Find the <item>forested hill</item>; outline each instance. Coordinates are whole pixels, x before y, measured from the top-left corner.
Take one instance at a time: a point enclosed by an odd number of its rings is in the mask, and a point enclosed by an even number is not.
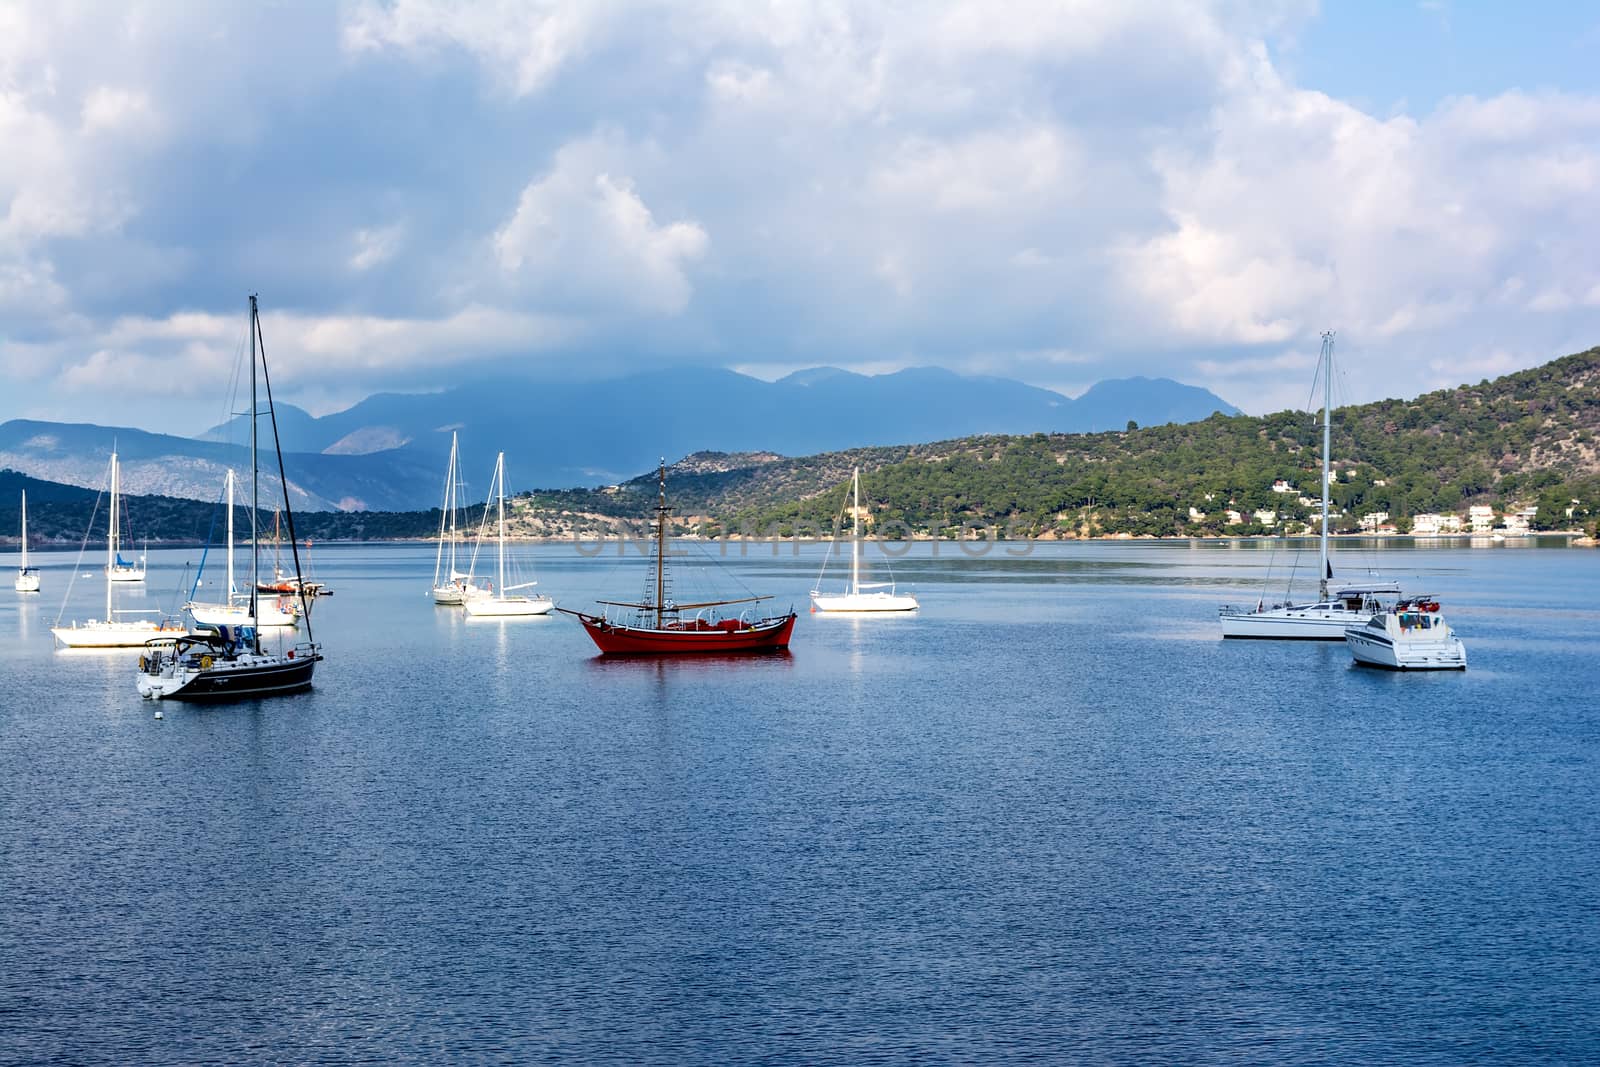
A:
[[[830,528],[840,513],[851,468],[861,466],[867,520],[880,534],[957,534],[964,527],[1001,527],[1016,536],[1205,535],[1267,532],[1254,512],[1274,511],[1280,529],[1313,518],[1301,499],[1318,496],[1320,419],[1310,412],[1283,412],[1263,417],[1215,415],[1201,422],[1104,433],[972,437],[928,444],[868,448],[797,458],[765,453],[698,453],[668,467],[669,494],[685,526],[708,534],[805,532]],[[1337,527],[1352,530],[1362,515],[1387,511],[1401,529],[1419,512],[1464,512],[1470,504],[1490,504],[1500,511],[1537,504],[1534,528],[1592,527],[1600,513],[1600,347],[1520,373],[1419,397],[1337,409],[1333,417]],[[616,487],[523,494],[513,508],[517,532],[558,536],[602,529],[610,519],[643,519],[656,502],[653,471]],[[297,514],[298,533],[318,539],[428,537],[439,528],[436,511]],[[210,505],[139,496],[129,500],[135,537],[201,540],[216,518]],[[31,523],[42,537],[81,539],[85,516],[69,523],[63,501]],[[0,500],[0,538],[15,530],[15,499]],[[1274,482],[1289,483],[1294,492],[1273,492]]]
[[[858,463],[864,471],[864,499],[877,523],[903,523],[916,531],[946,531],[966,525],[1010,525],[1020,533],[1066,535],[1109,533],[1165,535],[1255,531],[1256,523],[1229,524],[1227,509],[1249,518],[1257,509],[1274,510],[1281,521],[1310,518],[1299,496],[1317,497],[1321,419],[1307,412],[1283,412],[1263,417],[1216,415],[1202,422],[1086,435],[985,436],[907,447],[866,449],[802,458],[696,456],[669,472],[672,494],[681,512],[704,514],[726,526],[760,528],[772,523],[831,524],[843,501],[842,486]],[[1600,514],[1600,347],[1492,381],[1424,395],[1338,409],[1333,415],[1334,501],[1350,528],[1361,514],[1382,511],[1401,519],[1423,512],[1460,512],[1473,503],[1540,506],[1535,527],[1581,525],[1588,514]],[[621,488],[640,512],[653,493],[653,479],[645,476]],[[1298,493],[1272,492],[1278,480],[1293,484]]]

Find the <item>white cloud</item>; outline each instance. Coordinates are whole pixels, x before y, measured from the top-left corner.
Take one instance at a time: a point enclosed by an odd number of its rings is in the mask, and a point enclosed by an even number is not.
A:
[[[1170,229],[1126,244],[1117,257],[1131,303],[1153,313],[1172,343],[1271,344],[1309,336],[1323,323],[1406,349],[1484,322],[1483,309],[1526,287],[1535,289],[1529,308],[1551,312],[1572,306],[1565,289],[1573,273],[1582,285],[1600,276],[1585,248],[1593,244],[1583,204],[1600,191],[1600,100],[1514,94],[1486,101],[1456,100],[1429,117],[1378,119],[1322,94],[1285,85],[1259,55],[1248,77],[1238,78],[1211,116],[1215,133],[1195,151],[1157,154]]]
[[[1075,171],[1081,165],[1064,129],[1041,124],[1020,130],[987,131],[954,143],[923,137],[909,139],[895,149],[890,159],[869,178],[873,193],[883,199],[907,203],[936,212],[1025,210],[1049,205],[1075,192]]]
[[[482,60],[511,92],[524,96],[542,91],[564,66],[581,58],[602,28],[612,20],[613,6],[603,0],[586,0],[582,3],[540,2],[536,0],[477,0],[465,4],[434,0],[396,0],[390,3],[363,2],[352,11],[344,29],[344,47],[356,53],[392,48],[421,55],[441,45],[460,48]]]
[[[659,224],[629,178],[606,170],[606,160],[619,161],[624,150],[603,139],[590,139],[565,146],[558,153],[552,170],[523,189],[513,214],[492,238],[495,255],[503,271],[535,289],[587,307],[614,306],[667,315],[682,312],[694,290],[687,271],[690,264],[704,257],[710,242],[704,227],[692,220]]]
[[[263,314],[263,327],[274,345],[274,352],[285,359],[289,368],[302,371],[395,370],[427,365],[460,364],[510,352],[530,354],[572,341],[582,327],[561,317],[507,311],[473,304],[441,319],[388,318],[376,316],[306,316],[295,314]]]
[[[931,363],[1046,382],[1145,372],[1195,381],[1252,410],[1303,398],[1318,329],[1337,326],[1351,376],[1377,396],[1428,389],[1450,368],[1538,362],[1600,332],[1600,280],[1592,206],[1600,189],[1600,96],[1554,90],[1453,97],[1432,111],[1377,114],[1289,79],[1274,57],[1318,18],[1312,0],[1022,0],[1004,7],[962,0],[932,5],[736,0],[487,0],[366,0],[193,10],[164,0],[133,0],[112,14],[91,6],[0,4],[0,289],[5,364],[61,370],[55,409],[76,412],[105,380],[161,409],[160,366],[199,372],[235,351],[243,293],[255,287],[285,300],[266,320],[285,370],[342,374],[341,391],[445,386],[463,363],[559,352],[586,360],[724,361],[771,371],[822,363],[894,367]]]
[[[353,242],[355,249],[348,261],[350,269],[357,272],[364,272],[391,260],[404,242],[405,228],[400,222],[384,227],[358,230],[354,235]]]
[[[148,95],[142,91],[112,87],[99,87],[90,91],[85,98],[81,110],[82,129],[86,133],[128,133],[149,135],[159,127],[159,120],[152,107]]]

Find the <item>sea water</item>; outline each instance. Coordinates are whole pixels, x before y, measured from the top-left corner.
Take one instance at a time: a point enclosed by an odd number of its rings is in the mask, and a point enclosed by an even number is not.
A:
[[[1343,644],[1220,641],[1216,605],[1280,599],[1291,568],[1314,585],[1316,563],[1259,543],[915,545],[888,562],[873,545],[867,562],[923,602],[914,615],[854,618],[808,614],[823,547],[685,546],[675,596],[714,573],[730,595],[769,593],[801,613],[790,653],[737,659],[602,660],[573,618],[477,621],[431,603],[432,546],[316,546],[315,575],[336,590],[313,611],[326,656],[311,694],[215,708],[138,700],[131,652],[55,652],[48,636],[75,561],[43,554],[44,594],[4,598],[0,634],[0,1060],[92,1063],[541,1061],[879,1063],[930,1061],[1475,1063],[1596,1061],[1600,1041],[1600,552],[1546,546],[1339,551],[1341,570],[1372,565],[1437,598],[1469,649],[1468,672],[1399,675],[1356,668]],[[638,596],[649,566],[631,547],[547,545],[513,554],[564,607]],[[153,552],[147,589],[117,589],[118,607],[175,601],[189,551]],[[64,617],[100,615],[104,588],[85,564]]]

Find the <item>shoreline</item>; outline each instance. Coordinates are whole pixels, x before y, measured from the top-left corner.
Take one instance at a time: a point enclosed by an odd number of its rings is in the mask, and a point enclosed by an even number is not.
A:
[[[861,537],[864,543],[903,544],[935,543],[939,544],[1149,542],[1162,543],[1189,542],[1318,542],[1318,534],[1277,535],[1265,534],[1239,535],[1160,535],[1102,534],[1089,536],[1057,536],[977,538],[947,538],[919,535],[903,538]],[[1599,544],[1579,530],[1532,531],[1525,534],[1501,535],[1497,542],[1485,534],[1330,534],[1330,541],[1420,542],[1517,543],[1540,539],[1566,538],[1570,547],[1592,547]],[[709,537],[688,533],[673,533],[673,539],[710,544],[834,543],[832,538],[781,536],[750,538],[739,536]],[[308,550],[327,545],[408,544],[430,545],[438,543],[435,537],[330,538],[313,541]],[[593,544],[619,540],[614,532],[591,536],[506,536],[507,542],[521,544]],[[147,547],[160,550],[208,548],[205,542],[185,540],[151,541]],[[30,554],[57,554],[79,550],[78,546],[30,544]],[[463,538],[458,544],[471,545],[473,540]],[[247,548],[249,543],[241,543],[238,548]]]

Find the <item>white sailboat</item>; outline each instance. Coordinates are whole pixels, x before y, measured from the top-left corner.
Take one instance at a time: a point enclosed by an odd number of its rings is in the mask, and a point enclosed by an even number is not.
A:
[[[31,567],[28,561],[28,546],[26,492],[21,493],[21,550],[18,571],[14,581],[14,589],[18,592],[28,593],[39,592],[41,587],[40,578],[37,568]]]
[[[538,594],[532,596],[506,595],[514,590],[534,586],[535,581],[506,586],[505,577],[504,468],[504,452],[498,454],[492,490],[496,494],[498,575],[495,588],[499,591],[467,597],[462,605],[468,617],[522,617],[548,614],[555,605],[551,598]]]
[[[137,562],[125,561],[120,555],[119,468],[117,454],[113,452],[111,458],[111,491],[110,536],[112,551],[106,567],[106,573],[109,580],[115,582],[131,582],[144,581],[146,576],[146,555],[141,555]]]
[[[1344,640],[1346,628],[1362,625],[1386,608],[1386,598],[1398,597],[1401,588],[1393,582],[1368,582],[1341,586],[1330,593],[1331,565],[1329,561],[1329,495],[1330,475],[1333,330],[1323,333],[1319,371],[1324,383],[1319,596],[1317,602],[1305,604],[1281,603],[1268,606],[1263,599],[1253,608],[1222,607],[1218,612],[1223,638]]]
[[[859,500],[860,476],[858,466],[853,471],[852,483],[854,525],[851,541],[851,566],[850,583],[846,593],[826,594],[816,588],[810,593],[814,612],[883,612],[916,610],[920,605],[913,596],[897,593],[893,582],[860,582],[861,510]],[[818,585],[822,576],[819,571]]]
[[[460,572],[457,567],[459,496],[459,466],[457,434],[453,432],[442,507],[435,574],[429,593],[437,605],[460,606],[473,597],[489,595],[489,590],[472,582],[467,574]]]
[[[181,625],[148,619],[116,618],[123,616],[159,614],[152,610],[131,610],[117,611],[113,609],[113,583],[122,580],[142,580],[144,576],[143,560],[138,568],[138,579],[117,578],[116,569],[120,564],[117,553],[118,471],[117,458],[114,452],[111,458],[110,479],[110,519],[108,524],[105,615],[103,619],[92,619],[63,626],[59,622],[50,630],[57,643],[68,648],[118,648],[139,647],[152,638],[186,633]]]
[[[231,468],[226,472],[227,529],[227,596],[222,603],[189,601],[184,607],[196,623],[211,626],[239,626],[256,625],[263,628],[297,626],[299,615],[297,598],[291,594],[263,598],[258,591],[254,596],[243,596],[238,592],[235,580],[234,472]],[[252,620],[251,601],[258,619]]]

